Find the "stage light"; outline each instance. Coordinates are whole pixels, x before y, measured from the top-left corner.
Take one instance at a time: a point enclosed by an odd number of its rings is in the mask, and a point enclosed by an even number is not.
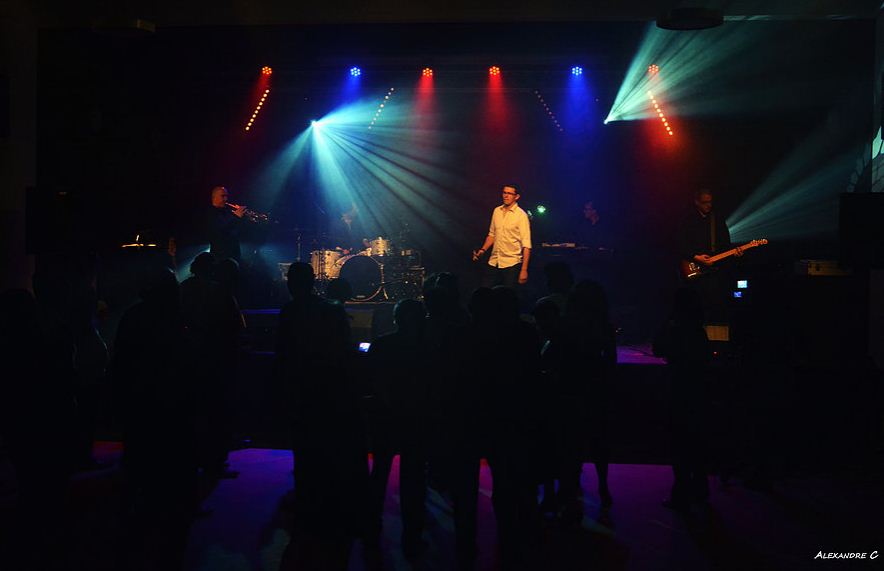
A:
[[[677,105],[681,117],[692,115],[732,115],[735,110],[746,111],[751,107],[768,111],[773,101],[792,101],[795,87],[784,81],[769,82],[755,86],[757,97],[747,98],[742,90],[731,85],[740,85],[741,74],[764,73],[771,70],[753,69],[769,60],[773,66],[776,59],[763,56],[769,41],[776,41],[780,33],[775,27],[758,29],[750,40],[741,26],[723,27],[698,33],[675,33],[657,28],[652,24],[647,24],[644,36],[627,69],[608,114],[611,121],[626,121],[646,119],[648,110],[644,93],[650,88],[660,92],[667,105]],[[774,97],[760,96],[761,92],[771,93]]]
[[[542,215],[546,213],[547,209],[544,205],[543,205],[538,204],[536,208],[536,211],[538,215]]]
[[[270,92],[270,88],[267,88],[262,95],[251,116],[244,129],[246,131],[250,131],[258,115],[261,110],[264,103],[268,97]]]
[[[425,77],[433,77],[433,71],[431,68],[427,67],[422,70],[422,76]]]
[[[351,77],[357,77],[361,76],[361,72],[362,73],[360,68],[355,66],[350,68],[349,72]]]
[[[368,126],[369,131],[380,118],[381,113],[385,110],[385,102],[389,102],[390,99],[394,93],[395,89],[394,87],[391,87],[379,105],[373,117]]]
[[[268,66],[264,66],[263,68],[262,66],[261,72],[263,75],[268,76],[272,74],[272,68]]]
[[[652,91],[648,91],[647,94],[658,116],[667,132],[669,136],[675,136],[670,125],[658,101],[655,97]]]
[[[558,131],[563,132],[565,131],[559,122],[556,116],[550,108],[539,91],[535,90],[535,93],[540,103],[543,107],[550,119]]]
[[[497,66],[493,66],[489,68],[489,75],[494,76],[498,76],[502,73],[501,72],[500,68]]]
[[[579,76],[583,74],[583,68],[579,66],[573,66],[571,69],[571,74],[574,76]]]

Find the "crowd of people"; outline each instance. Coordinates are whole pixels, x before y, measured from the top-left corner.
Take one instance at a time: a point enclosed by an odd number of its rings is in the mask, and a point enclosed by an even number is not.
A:
[[[572,285],[568,266],[554,263],[547,268],[553,292],[536,304],[535,325],[522,318],[516,290],[502,286],[474,290],[465,308],[461,305],[457,277],[448,273],[431,274],[423,288],[423,301],[403,300],[394,307],[395,332],[376,339],[365,356],[356,353],[350,340],[347,314],[339,302],[314,295],[312,267],[297,263],[289,268],[288,285],[292,298],[280,314],[275,376],[286,392],[295,460],[294,509],[305,541],[295,541],[287,554],[301,568],[344,568],[353,539],[361,536],[368,545],[379,545],[385,496],[394,456],[399,455],[403,553],[412,558],[424,551],[425,501],[428,485],[446,493],[452,502],[458,561],[467,568],[477,555],[476,535],[480,461],[487,458],[494,481],[493,500],[503,561],[513,564],[530,557],[543,513],[574,526],[582,521],[583,507],[580,477],[586,451],[583,443],[590,442],[600,479],[599,493],[602,505],[609,507],[613,500],[607,484],[606,387],[617,357],[604,291],[592,281]],[[543,503],[536,502],[539,484],[544,486]],[[369,449],[374,453],[370,469],[365,457]]]
[[[421,300],[404,300],[394,306],[395,332],[374,339],[366,355],[357,350],[343,302],[315,295],[313,267],[300,262],[290,265],[287,284],[292,299],[280,311],[273,374],[277,406],[290,430],[295,483],[290,506],[295,519],[293,539],[283,558],[283,569],[346,569],[352,543],[360,537],[368,549],[380,547],[385,497],[394,457],[399,455],[403,553],[418,558],[425,550],[425,499],[431,486],[450,500],[453,512],[457,562],[470,569],[476,559],[480,460],[486,459],[491,471],[501,561],[505,567],[530,566],[543,519],[565,526],[581,525],[584,505],[580,479],[584,462],[592,460],[598,473],[598,503],[606,510],[615,502],[608,484],[610,445],[607,431],[611,385],[616,359],[615,333],[603,288],[591,280],[575,283],[568,265],[559,261],[544,267],[548,292],[524,315],[517,290],[503,285],[477,288],[463,305],[456,275],[441,272],[427,277]],[[191,277],[179,284],[168,268],[146,269],[139,278],[141,301],[124,312],[110,354],[97,336],[88,306],[96,301],[88,279],[73,275],[35,276],[35,296],[25,290],[6,291],[0,298],[3,362],[16,364],[4,388],[2,437],[18,476],[21,545],[64,536],[62,519],[56,520],[57,536],[34,531],[61,502],[70,475],[90,457],[82,432],[69,427],[87,425],[77,392],[106,367],[114,389],[114,406],[124,442],[120,556],[124,568],[165,568],[184,554],[188,525],[202,513],[198,491],[202,480],[235,477],[226,460],[232,441],[230,393],[244,321],[235,297],[236,263],[204,253],[191,264]],[[703,430],[703,376],[711,354],[703,327],[703,310],[696,292],[680,290],[671,315],[654,344],[672,367],[674,486],[666,506],[685,511],[708,497]],[[49,442],[56,453],[43,452]]]

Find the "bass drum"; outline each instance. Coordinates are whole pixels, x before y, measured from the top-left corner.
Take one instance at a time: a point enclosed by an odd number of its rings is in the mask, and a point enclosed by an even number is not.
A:
[[[370,301],[377,297],[383,287],[383,265],[371,257],[362,255],[350,255],[340,259],[336,265],[339,269],[338,277],[346,279],[352,289],[354,301]]]

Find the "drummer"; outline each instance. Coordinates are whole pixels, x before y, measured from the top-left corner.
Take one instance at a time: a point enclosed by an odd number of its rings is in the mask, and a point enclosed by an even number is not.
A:
[[[343,255],[348,255],[352,253],[356,253],[369,247],[368,234],[366,231],[357,207],[354,202],[350,209],[340,214],[339,218],[333,226],[332,235]]]

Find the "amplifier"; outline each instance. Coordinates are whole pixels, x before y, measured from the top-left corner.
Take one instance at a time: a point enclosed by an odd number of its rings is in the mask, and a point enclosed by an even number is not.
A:
[[[848,276],[853,273],[848,269],[842,268],[837,260],[820,260],[802,259],[795,263],[795,273],[799,275],[816,276]]]

